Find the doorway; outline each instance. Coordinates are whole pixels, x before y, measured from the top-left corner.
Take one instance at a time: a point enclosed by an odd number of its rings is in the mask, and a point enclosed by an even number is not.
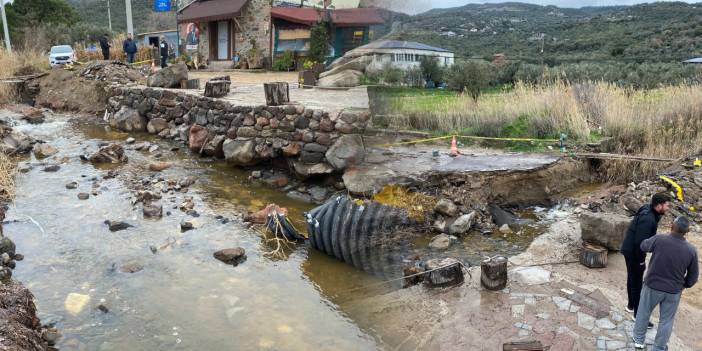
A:
[[[217,60],[229,60],[229,21],[217,21]]]

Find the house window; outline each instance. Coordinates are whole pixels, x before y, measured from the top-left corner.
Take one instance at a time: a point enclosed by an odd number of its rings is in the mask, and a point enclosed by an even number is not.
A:
[[[353,44],[358,45],[363,43],[363,39],[364,33],[363,31],[354,31],[353,33],[352,42]]]

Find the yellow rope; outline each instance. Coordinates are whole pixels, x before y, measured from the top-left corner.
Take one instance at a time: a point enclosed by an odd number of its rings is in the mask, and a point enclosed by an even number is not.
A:
[[[676,196],[678,200],[682,202],[684,201],[683,196],[683,190],[681,186],[672,179],[666,176],[661,175],[659,178],[668,183],[672,185],[676,190]]]

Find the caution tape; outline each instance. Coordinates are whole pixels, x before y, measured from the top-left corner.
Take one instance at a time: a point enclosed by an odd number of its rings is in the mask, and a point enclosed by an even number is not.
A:
[[[672,179],[666,176],[660,174],[659,178],[673,186],[676,190],[676,197],[679,201],[684,202],[683,194],[683,190],[681,186],[676,182]]]
[[[525,138],[510,138],[488,137],[473,136],[457,135],[448,135],[444,136],[429,138],[419,139],[410,141],[377,145],[375,146],[382,146],[386,147],[391,146],[405,145],[421,143],[429,142],[438,140],[449,139],[454,137],[458,138],[478,140],[503,141],[530,142],[560,142],[560,139],[547,139]]]

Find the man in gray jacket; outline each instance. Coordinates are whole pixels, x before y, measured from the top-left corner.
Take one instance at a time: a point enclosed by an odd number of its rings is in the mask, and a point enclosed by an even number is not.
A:
[[[689,230],[690,223],[686,217],[677,217],[673,223],[670,234],[659,234],[643,241],[640,246],[642,251],[652,253],[651,259],[644,283],[637,312],[633,336],[636,349],[645,349],[645,336],[651,313],[657,305],[660,310],[660,319],[652,351],[664,351],[668,349],[667,344],[672,332],[673,324],[683,289],[692,287],[697,282],[699,273],[697,250],[685,239],[685,235]]]

